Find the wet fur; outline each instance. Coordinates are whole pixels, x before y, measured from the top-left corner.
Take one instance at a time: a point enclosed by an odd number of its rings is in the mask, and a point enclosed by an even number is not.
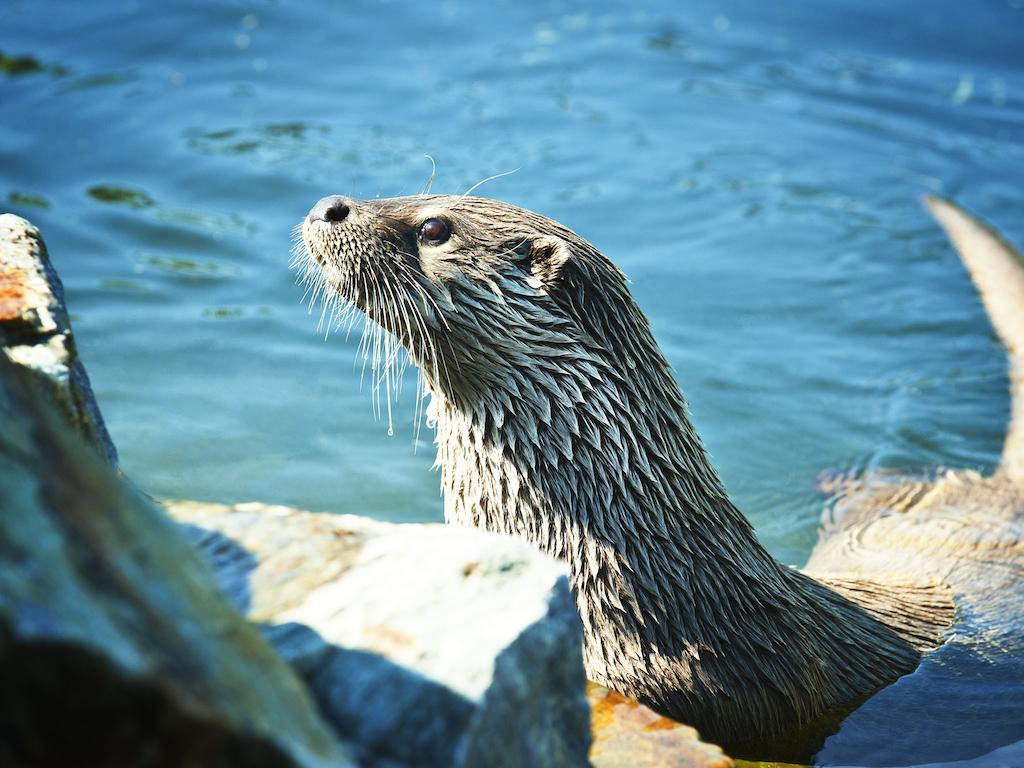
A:
[[[297,258],[313,291],[359,308],[387,336],[407,349],[431,398],[447,520],[521,536],[568,564],[584,630],[586,666],[590,677],[692,725],[706,738],[763,757],[787,754],[784,740],[843,711],[916,667],[922,652],[939,644],[954,617],[948,584],[960,595],[953,568],[920,565],[943,557],[928,536],[904,538],[900,547],[886,541],[885,556],[863,557],[865,526],[908,518],[883,506],[832,525],[812,558],[813,576],[780,565],[759,544],[748,521],[732,503],[688,417],[684,400],[622,273],[593,246],[555,221],[487,198],[426,196],[351,202],[352,214],[343,222],[305,222]],[[432,215],[449,220],[453,237],[440,248],[418,243],[417,226]],[[396,362],[387,341],[377,341],[386,356],[372,364],[378,377]],[[1004,558],[1019,563],[1020,533]]]

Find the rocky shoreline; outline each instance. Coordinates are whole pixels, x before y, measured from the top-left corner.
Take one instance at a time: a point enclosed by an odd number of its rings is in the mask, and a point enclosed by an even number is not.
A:
[[[155,504],[117,471],[117,457],[75,346],[59,280],[36,228],[16,216],[0,215],[0,451],[0,762],[6,766],[87,764],[91,766],[510,766],[729,766],[720,749],[699,741],[696,732],[596,686],[587,687],[582,665],[580,628],[563,567],[517,539],[441,525],[392,525],[350,515],[323,514],[258,504],[225,505],[188,501]]]

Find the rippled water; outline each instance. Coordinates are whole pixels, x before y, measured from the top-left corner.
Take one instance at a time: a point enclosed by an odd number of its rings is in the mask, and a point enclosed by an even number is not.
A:
[[[418,192],[437,161],[436,192],[461,192],[485,176],[519,169],[479,190],[556,218],[584,235],[623,266],[691,402],[694,418],[735,496],[778,558],[800,564],[814,543],[821,502],[812,489],[817,472],[830,468],[966,466],[990,470],[998,456],[1008,409],[1005,359],[959,263],[918,203],[923,192],[950,194],[1024,243],[1024,0],[772,3],[760,1],[606,4],[580,2],[528,3],[125,2],[51,3],[5,0],[0,18],[0,203],[40,225],[66,286],[81,349],[127,472],[156,496],[266,501],[401,520],[440,520],[441,503],[428,433],[415,440],[411,377],[396,414],[394,434],[374,415],[356,356],[356,338],[319,335],[287,267],[291,228],[324,193],[370,197]],[[873,765],[973,758],[1024,737],[1024,723],[1013,736],[1012,685],[991,729],[991,713],[965,717],[958,750],[886,753],[884,732],[857,732],[843,762],[862,745]]]

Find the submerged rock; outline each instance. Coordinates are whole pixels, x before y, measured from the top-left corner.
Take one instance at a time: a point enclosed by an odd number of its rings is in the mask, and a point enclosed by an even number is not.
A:
[[[196,544],[217,571],[223,590],[254,620],[263,624],[266,637],[309,683],[324,715],[344,738],[359,748],[362,762],[373,765],[446,766],[586,766],[589,743],[589,709],[585,698],[580,626],[562,566],[513,538],[442,525],[391,525],[349,515],[318,514],[256,504],[226,505],[179,502],[168,505],[172,516],[186,524]]]
[[[1,214],[0,219],[0,347],[12,361],[34,373],[40,386],[88,442],[92,443],[111,464],[117,465],[117,455],[96,404],[88,377],[77,353],[65,304],[63,285],[52,265],[39,232],[30,222],[11,214]]]
[[[0,764],[7,766],[71,765],[108,766],[334,766],[351,764],[333,736],[320,720],[301,682],[218,591],[211,574],[171,520],[123,481],[71,432],[39,390],[39,378],[0,355],[0,574]]]

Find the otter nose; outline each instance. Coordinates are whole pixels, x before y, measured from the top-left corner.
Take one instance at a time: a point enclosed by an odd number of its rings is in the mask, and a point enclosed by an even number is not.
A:
[[[341,222],[349,215],[350,211],[349,201],[343,196],[334,195],[322,198],[311,210],[308,215],[308,219],[311,223],[316,221],[335,222]]]

